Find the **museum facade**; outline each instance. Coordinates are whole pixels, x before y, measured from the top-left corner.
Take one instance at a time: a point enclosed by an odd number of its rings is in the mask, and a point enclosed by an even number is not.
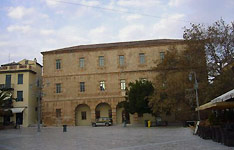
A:
[[[100,44],[88,45],[83,45],[54,50],[42,52],[43,58],[43,91],[42,104],[43,124],[50,126],[57,126],[65,124],[70,125],[91,125],[91,122],[100,117],[112,117],[114,124],[121,124],[124,116],[128,115],[121,106],[121,102],[125,100],[125,89],[130,82],[134,82],[136,80],[153,80],[157,74],[157,72],[153,70],[157,63],[163,60],[166,52],[173,46],[179,50],[183,50],[185,45],[183,40],[165,39],[161,39],[157,40],[153,40],[126,42]],[[143,123],[143,120],[152,118],[151,114],[145,114],[142,116],[135,114],[130,114],[128,117],[129,123],[133,124],[138,123]],[[168,120],[173,120],[174,116],[168,116]]]

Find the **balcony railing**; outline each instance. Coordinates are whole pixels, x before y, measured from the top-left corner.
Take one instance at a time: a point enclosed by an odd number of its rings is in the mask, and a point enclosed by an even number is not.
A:
[[[0,84],[0,90],[13,90],[14,88],[14,84]]]
[[[15,65],[13,66],[2,66],[0,67],[0,71],[4,71],[17,70],[34,70],[34,68],[30,65]]]

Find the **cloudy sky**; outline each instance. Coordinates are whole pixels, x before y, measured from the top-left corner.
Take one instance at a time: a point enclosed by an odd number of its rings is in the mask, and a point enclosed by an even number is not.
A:
[[[2,64],[14,61],[19,61],[25,58],[30,59],[37,58],[38,62],[42,64],[42,56],[39,52],[43,51],[66,47],[87,44],[104,43],[124,41],[143,40],[165,38],[182,38],[184,26],[189,27],[189,23],[202,23],[208,26],[222,17],[227,23],[234,21],[234,0],[60,0],[0,0],[0,64]]]

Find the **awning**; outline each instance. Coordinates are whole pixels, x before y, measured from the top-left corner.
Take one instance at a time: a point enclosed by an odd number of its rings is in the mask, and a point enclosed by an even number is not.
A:
[[[11,108],[12,113],[22,113],[25,108],[25,107],[21,108]]]
[[[213,103],[222,102],[232,99],[233,97],[234,99],[234,89],[230,91],[210,101]]]
[[[207,103],[203,105],[202,105],[198,108],[196,108],[196,111],[200,110],[211,109],[225,109],[234,108],[234,102],[220,102],[214,103],[208,102],[210,103]]]
[[[233,102],[234,94],[234,89],[214,99],[207,103],[202,105],[194,110],[196,110],[196,111],[200,110],[211,109],[223,109],[234,108],[234,100]]]

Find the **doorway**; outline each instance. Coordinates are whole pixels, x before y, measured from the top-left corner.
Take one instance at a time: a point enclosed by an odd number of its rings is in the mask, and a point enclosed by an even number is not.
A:
[[[23,113],[16,113],[16,123],[20,125],[24,124],[23,123]]]

